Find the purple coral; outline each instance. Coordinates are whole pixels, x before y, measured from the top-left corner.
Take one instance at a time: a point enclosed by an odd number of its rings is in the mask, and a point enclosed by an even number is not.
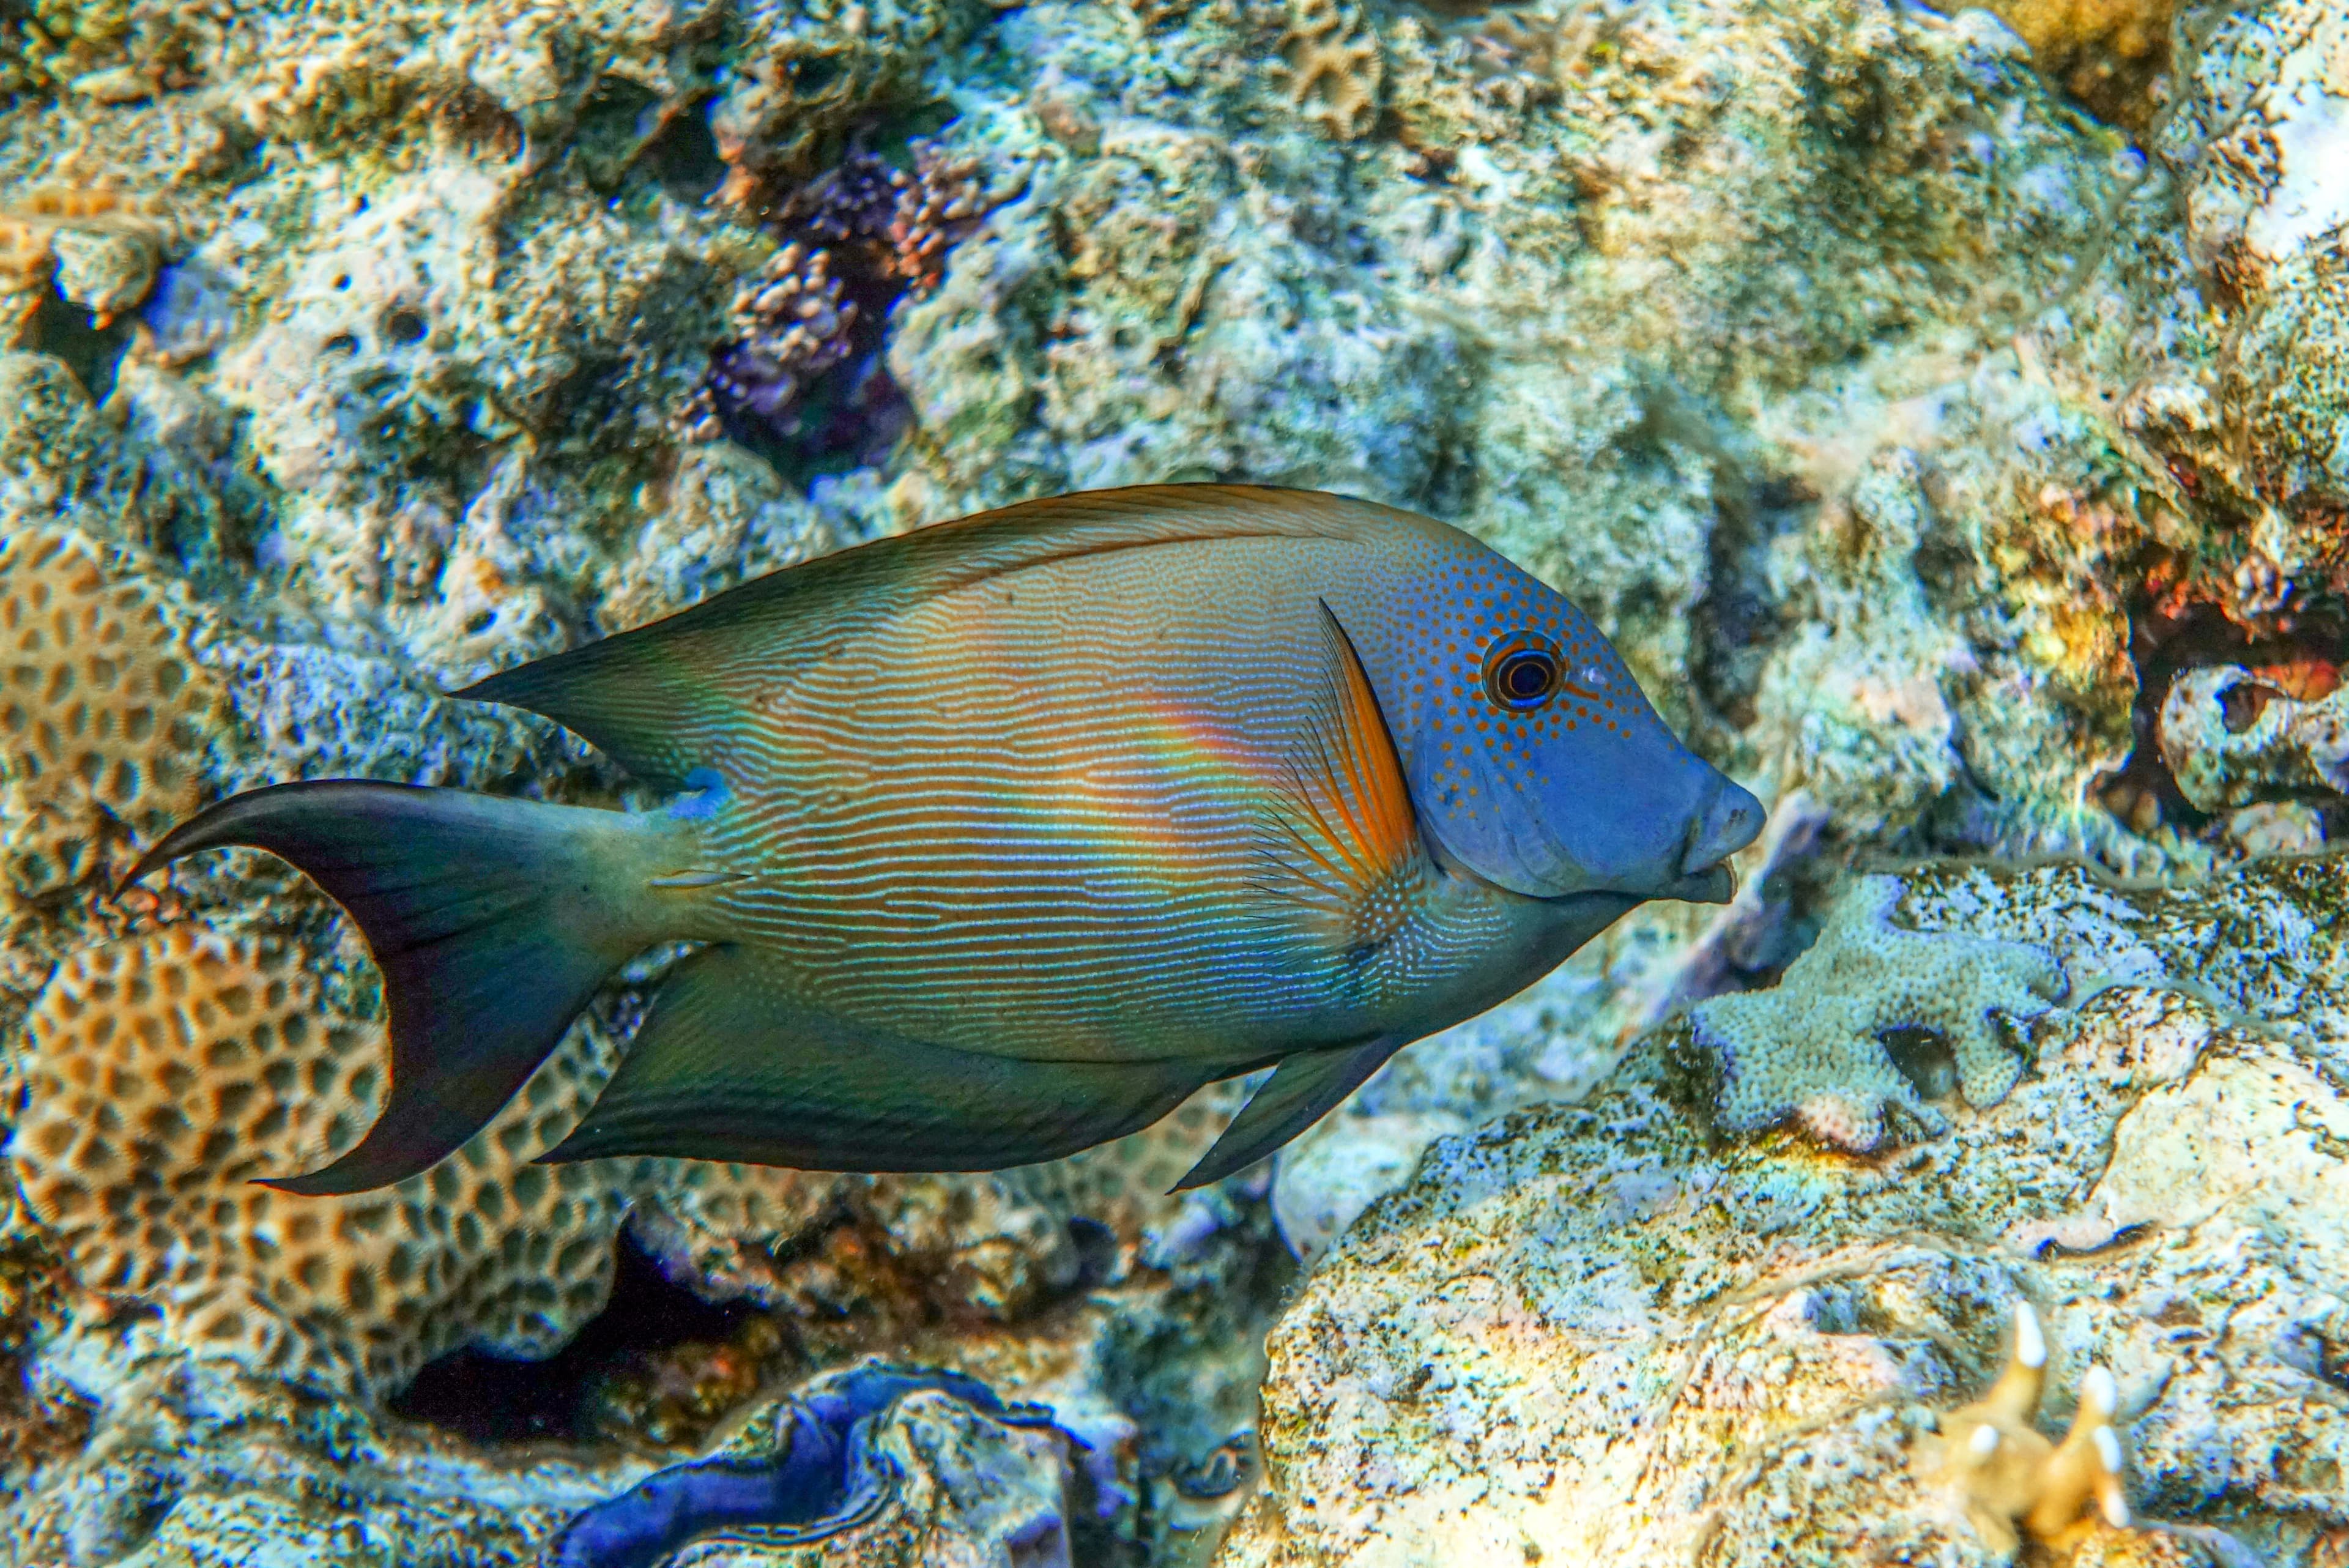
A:
[[[792,243],[775,254],[758,276],[739,290],[730,311],[737,337],[715,353],[704,389],[686,412],[686,433],[697,439],[714,439],[725,416],[753,417],[781,434],[795,433],[799,425],[792,406],[813,379],[849,356],[851,331],[860,316],[857,304],[846,298],[842,282],[832,275],[830,254]]]
[[[784,203],[781,222],[811,240],[859,258],[854,270],[885,286],[890,296],[908,289],[918,296],[933,291],[942,279],[947,250],[974,232],[987,214],[1015,193],[1019,186],[990,187],[978,155],[952,155],[935,142],[914,141],[912,171],[895,169],[870,154],[855,153]]]
[[[994,193],[980,174],[980,161],[975,156],[953,157],[932,142],[915,143],[915,171],[896,175],[898,195],[890,228],[894,271],[918,295],[929,293],[942,281],[947,249],[973,232],[989,211],[1008,200],[1011,192]]]
[[[894,440],[905,422],[905,402],[883,366],[879,326],[900,297],[929,294],[942,280],[947,252],[1025,182],[990,185],[978,156],[952,156],[932,142],[915,142],[911,171],[896,169],[870,153],[854,153],[781,204],[775,221],[791,240],[733,301],[734,337],[714,353],[707,379],[678,418],[677,428],[688,440],[713,440],[727,432],[789,438],[810,455],[844,452],[869,454]]]

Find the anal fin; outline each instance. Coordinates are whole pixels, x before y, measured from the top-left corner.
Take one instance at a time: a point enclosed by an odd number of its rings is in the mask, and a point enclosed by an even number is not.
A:
[[[693,955],[665,981],[634,1044],[582,1124],[542,1159],[563,1161],[618,1155],[648,1155],[771,1165],[807,1170],[894,1172],[995,1170],[1056,1158],[1147,1126],[1175,1106],[1207,1074],[1190,1063],[1038,1062],[996,1056],[916,1041],[814,1011],[795,1002],[744,949],[721,945]]]
[[[1277,1150],[1335,1108],[1400,1048],[1402,1042],[1383,1036],[1369,1042],[1288,1057],[1257,1089],[1243,1110],[1174,1190],[1180,1191],[1205,1186],[1236,1173]]]

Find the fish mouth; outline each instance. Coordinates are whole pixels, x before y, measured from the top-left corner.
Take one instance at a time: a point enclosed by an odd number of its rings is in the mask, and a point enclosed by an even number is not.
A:
[[[1674,880],[1660,892],[1659,897],[1694,903],[1726,904],[1733,899],[1739,887],[1739,878],[1734,867],[1723,860],[1703,870],[1686,874]]]
[[[1720,777],[1706,808],[1690,823],[1678,870],[1691,877],[1703,877],[1759,837],[1767,815],[1755,796],[1726,777]]]

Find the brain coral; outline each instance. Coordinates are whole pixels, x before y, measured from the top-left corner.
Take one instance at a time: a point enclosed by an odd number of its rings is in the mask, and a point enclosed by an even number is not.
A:
[[[0,543],[0,855],[9,892],[25,898],[53,893],[106,872],[111,849],[158,834],[194,807],[202,788],[202,763],[220,698],[195,661],[165,601],[141,578],[110,573],[97,545],[72,531],[28,528]]]
[[[516,1355],[546,1355],[602,1303],[609,1288],[613,1236],[625,1210],[611,1168],[528,1165],[553,1123],[574,1120],[585,1103],[574,1093],[587,1049],[575,1034],[507,1109],[453,1159],[394,1189],[345,1199],[303,1199],[253,1184],[253,1178],[305,1169],[354,1143],[369,1122],[383,1085],[377,1031],[322,1006],[310,954],[188,923],[84,950],[59,966],[28,1016],[16,1076],[24,1105],[9,1150],[31,1214],[58,1235],[73,1272],[88,1289],[140,1298],[159,1310],[167,1339],[319,1387],[367,1394],[397,1385],[431,1356],[471,1340]]]

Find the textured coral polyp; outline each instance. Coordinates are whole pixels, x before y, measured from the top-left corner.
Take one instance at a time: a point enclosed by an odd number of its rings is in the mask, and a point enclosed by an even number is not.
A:
[[[1789,966],[1776,989],[1717,997],[1693,1009],[1693,1038],[1720,1085],[1713,1122],[1724,1131],[1752,1131],[1789,1118],[1828,1145],[1853,1150],[1873,1150],[1886,1138],[1888,1112],[1896,1112],[1931,1131],[1942,1130],[1948,1120],[1896,1066],[1880,1036],[1900,1028],[1925,1028],[1944,1036],[1954,1057],[1958,1089],[1978,1109],[2002,1102],[2018,1079],[2023,1064],[2001,1039],[1993,1015],[2026,1020],[2044,1013],[2065,991],[2064,972],[2050,951],[2030,944],[1958,932],[1903,930],[1889,919],[1904,891],[1898,877],[1864,877],[1837,906],[1816,944]]]
[[[23,898],[52,893],[107,870],[109,849],[155,836],[193,809],[202,790],[202,756],[220,711],[218,694],[198,665],[163,601],[140,577],[110,575],[98,545],[74,532],[28,529],[0,545],[0,864],[9,888]]]
[[[1319,120],[1333,138],[1350,140],[1366,133],[1377,119],[1385,68],[1379,38],[1357,16],[1341,9],[1336,0],[1306,0],[1295,14],[1280,43],[1291,101],[1298,109]]]
[[[398,1385],[431,1356],[476,1340],[514,1355],[547,1354],[604,1302],[622,1204],[604,1167],[534,1167],[547,1117],[575,1119],[579,1106],[563,1094],[580,1066],[562,1054],[459,1156],[393,1189],[340,1198],[301,1198],[254,1182],[307,1169],[353,1144],[371,1121],[384,1085],[380,1031],[323,1004],[305,954],[189,923],[83,950],[61,964],[33,1006],[17,1064],[25,1108],[8,1148],[30,1214],[56,1234],[76,1279],[87,1289],[139,1299],[160,1309],[165,1337],[187,1348],[329,1391],[374,1394]]]

